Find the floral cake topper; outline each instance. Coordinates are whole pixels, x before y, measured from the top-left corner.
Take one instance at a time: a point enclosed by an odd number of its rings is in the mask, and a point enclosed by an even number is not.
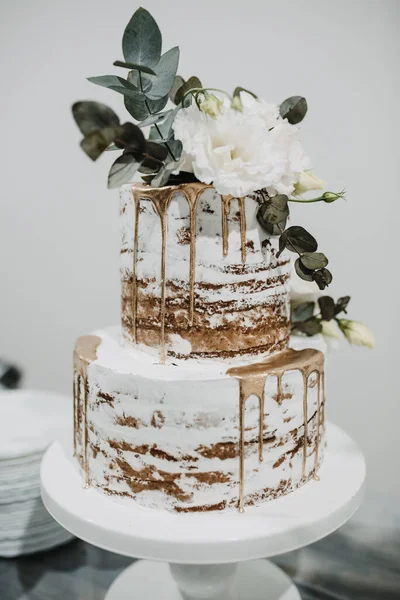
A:
[[[316,239],[301,226],[287,226],[290,202],[307,203],[321,202],[330,203],[344,197],[344,192],[325,191],[315,198],[303,197],[308,191],[325,189],[325,183],[313,173],[311,161],[301,145],[298,126],[307,114],[307,100],[301,96],[290,97],[278,105],[265,102],[254,93],[238,86],[231,94],[223,90],[205,87],[197,76],[191,76],[186,80],[178,74],[179,48],[174,47],[162,54],[162,36],[157,23],[147,10],[139,8],[133,15],[125,29],[122,40],[123,60],[116,60],[113,65],[127,71],[127,76],[107,75],[88,78],[90,82],[105,87],[122,95],[126,109],[134,120],[122,123],[114,111],[102,103],[87,101],[76,102],[72,108],[74,118],[83,136],[81,147],[94,162],[105,152],[123,151],[111,166],[108,177],[108,188],[115,188],[132,181],[138,172],[144,181],[154,187],[194,182],[211,183],[220,194],[237,198],[252,195],[259,203],[258,222],[269,235],[279,235],[279,255],[285,248],[298,256],[293,266],[298,276],[305,281],[315,282],[322,291],[332,282],[327,257],[319,251]],[[316,326],[298,325],[305,319],[297,319],[296,328],[309,336],[315,333]],[[342,320],[341,331],[351,329]],[[308,306],[307,317],[313,317]]]

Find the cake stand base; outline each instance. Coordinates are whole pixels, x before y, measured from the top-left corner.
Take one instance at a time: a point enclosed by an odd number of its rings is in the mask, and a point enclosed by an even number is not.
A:
[[[299,593],[289,577],[279,568],[269,561],[265,560],[250,561],[236,565],[232,563],[232,579],[229,586],[215,595],[215,590],[212,584],[208,586],[203,584],[201,588],[193,589],[209,567],[213,571],[213,580],[221,585],[224,580],[225,572],[219,579],[219,572],[224,569],[226,565],[208,566],[192,566],[197,572],[197,576],[191,577],[189,565],[170,565],[158,562],[141,560],[135,563],[120,574],[111,586],[104,600],[133,600],[133,598],[151,598],[151,600],[197,600],[210,598],[217,600],[302,600]],[[186,586],[186,593],[179,588],[179,584]],[[189,577],[182,577],[183,573]],[[189,593],[187,587],[191,588]]]
[[[311,481],[292,493],[256,507],[246,509],[244,515],[234,510],[229,511],[181,515],[165,511],[145,508],[133,501],[121,504],[93,488],[85,489],[70,447],[55,443],[47,451],[42,461],[41,472],[42,496],[45,506],[56,520],[77,537],[104,549],[135,558],[147,559],[135,563],[118,577],[107,594],[107,600],[132,600],[136,598],[152,600],[300,600],[300,596],[288,577],[274,565],[263,559],[300,548],[316,541],[331,533],[346,522],[356,511],[361,501],[366,470],[363,455],[352,439],[339,428],[329,423],[327,427],[327,445],[324,461],[319,473],[319,481]]]

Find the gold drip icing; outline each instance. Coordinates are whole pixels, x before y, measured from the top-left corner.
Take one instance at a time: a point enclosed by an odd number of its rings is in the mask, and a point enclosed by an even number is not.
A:
[[[246,236],[246,225],[245,202],[245,198],[238,198],[240,218],[240,227],[241,249],[241,258],[243,265],[246,261],[246,245],[247,241]]]
[[[102,339],[93,335],[86,335],[78,338],[75,345],[74,354],[74,380],[76,383],[74,386],[74,453],[76,453],[76,442],[79,434],[78,427],[78,413],[82,399],[80,393],[81,385],[83,382],[84,393],[83,406],[84,422],[83,459],[83,466],[85,474],[85,482],[83,487],[87,488],[90,487],[88,456],[88,417],[87,413],[88,405],[88,393],[87,370],[88,365],[97,358],[97,349]]]
[[[161,226],[161,288],[160,311],[160,362],[164,365],[166,357],[165,321],[166,313],[166,252],[167,230],[167,210],[173,196],[177,193],[182,193],[188,204],[190,212],[190,259],[189,292],[190,296],[189,309],[189,325],[193,326],[194,314],[194,297],[196,254],[196,227],[197,205],[200,194],[206,189],[213,186],[200,183],[188,184],[158,188],[134,185],[132,191],[136,208],[134,252],[134,262],[133,295],[135,302],[132,316],[134,333],[134,341],[136,341],[137,319],[137,279],[136,274],[138,230],[136,226],[138,222],[138,208],[140,199],[149,199],[160,218]]]
[[[318,380],[317,413],[317,438],[315,452],[314,477],[315,480],[319,481],[320,479],[317,473],[319,458],[320,431],[321,421],[321,395],[324,400],[325,390],[324,378],[324,373],[318,373]]]
[[[223,255],[225,258],[228,254],[229,246],[229,234],[228,217],[230,213],[230,209],[232,196],[230,195],[221,195],[222,207],[221,205],[222,213],[222,227]]]
[[[324,357],[322,352],[312,349],[299,350],[287,349],[259,363],[230,368],[226,373],[239,380],[239,446],[240,462],[239,485],[239,511],[244,512],[244,481],[245,451],[245,405],[248,398],[253,395],[259,399],[260,407],[259,448],[259,461],[263,459],[264,403],[264,390],[267,377],[272,375],[277,377],[277,399],[280,404],[283,400],[282,387],[282,377],[286,371],[298,370],[302,373],[304,386],[303,402],[304,422],[303,467],[303,477],[305,468],[308,430],[307,423],[307,406],[308,378],[311,373],[315,371],[319,374],[323,373]]]
[[[140,199],[133,194],[135,209],[134,241],[133,254],[133,268],[132,275],[133,279],[132,286],[132,327],[133,341],[136,342],[137,340],[137,322],[136,318],[137,310],[137,262],[138,240],[139,225],[140,205]]]

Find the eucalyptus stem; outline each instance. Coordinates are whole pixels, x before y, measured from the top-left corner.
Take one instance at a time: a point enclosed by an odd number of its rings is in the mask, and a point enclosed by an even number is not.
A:
[[[176,159],[167,141],[163,142],[163,143],[167,149],[172,158],[175,163]],[[140,70],[139,72],[139,76],[140,90],[144,95],[142,79],[142,74]],[[153,115],[153,114],[148,103],[146,96],[145,97],[145,105],[149,113],[149,115]],[[160,139],[164,139],[162,133],[157,124],[158,123],[154,123],[156,129],[160,137]]]
[[[322,201],[325,202],[325,199],[322,197],[317,197],[319,198],[307,199],[303,199],[305,200],[300,199],[288,198],[288,201],[292,202],[301,203],[313,203]]]

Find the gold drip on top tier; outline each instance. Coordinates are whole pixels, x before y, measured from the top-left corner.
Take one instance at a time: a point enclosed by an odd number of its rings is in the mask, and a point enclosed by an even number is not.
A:
[[[317,479],[316,470],[318,466],[319,455],[321,394],[321,382],[324,394],[324,356],[322,352],[312,349],[298,350],[288,349],[261,362],[253,364],[230,368],[226,373],[239,380],[239,443],[240,461],[239,484],[239,511],[244,512],[245,429],[245,409],[247,399],[251,396],[256,396],[259,401],[260,410],[259,433],[259,460],[263,461],[263,447],[265,388],[267,377],[272,376],[277,376],[277,400],[281,403],[283,398],[282,389],[282,377],[286,372],[296,370],[301,372],[303,379],[303,421],[304,425],[303,446],[302,478],[305,478],[308,440],[308,377],[313,373],[317,373],[318,393],[317,418],[317,433],[315,453],[314,475]]]
[[[189,284],[189,327],[193,326],[195,306],[194,297],[196,262],[196,231],[197,207],[199,198],[205,189],[211,188],[214,186],[201,183],[192,183],[182,185],[159,188],[135,185],[132,188],[135,210],[133,261],[132,306],[132,322],[133,341],[137,343],[137,321],[138,299],[137,268],[140,207],[140,199],[146,199],[150,200],[160,219],[161,229],[161,267],[160,330],[160,362],[165,364],[166,354],[166,334],[165,329],[166,307],[166,251],[167,229],[167,213],[169,205],[174,195],[178,193],[183,195],[189,205],[190,233],[190,261]],[[222,237],[223,257],[228,255],[228,239],[229,235],[228,220],[232,196],[222,196]],[[246,262],[246,229],[245,198],[239,198],[240,235],[241,241],[241,255],[242,263]]]

